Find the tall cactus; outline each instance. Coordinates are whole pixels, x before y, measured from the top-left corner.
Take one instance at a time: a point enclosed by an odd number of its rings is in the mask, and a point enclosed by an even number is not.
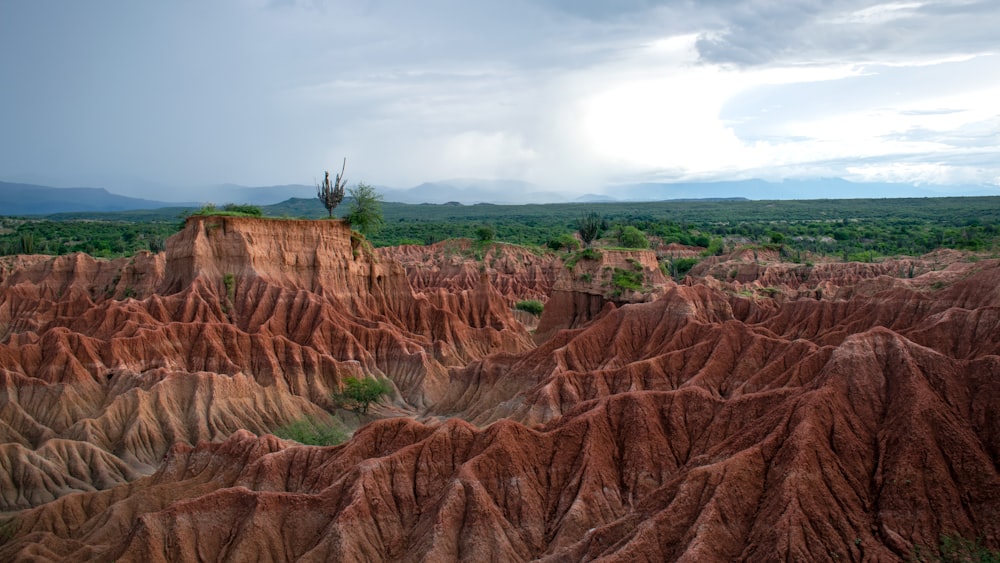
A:
[[[333,217],[332,212],[343,200],[345,191],[346,180],[343,176],[346,165],[346,157],[342,165],[342,169],[340,173],[336,175],[335,180],[331,185],[328,171],[325,172],[325,177],[323,183],[317,186],[317,197],[321,200],[328,211],[330,219]]]

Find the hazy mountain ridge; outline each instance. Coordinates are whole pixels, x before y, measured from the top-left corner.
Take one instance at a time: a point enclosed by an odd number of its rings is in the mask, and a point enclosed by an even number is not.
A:
[[[41,215],[64,212],[79,211],[122,211],[140,209],[155,209],[179,204],[129,197],[111,193],[103,188],[80,187],[74,188],[58,188],[28,184],[0,182],[0,215]]]
[[[884,198],[1000,195],[1000,186],[941,186],[882,183],[858,183],[838,178],[773,182],[757,179],[739,181],[668,183],[647,182],[607,186],[602,193],[590,192],[584,195],[558,191],[527,182],[515,180],[456,179],[425,183],[406,189],[377,186],[385,201],[398,203],[525,204],[587,202],[748,199],[754,200]],[[158,193],[184,199],[170,202],[130,197],[109,192],[103,188],[61,188],[31,184],[0,182],[0,215],[45,215],[57,213],[86,211],[99,212],[199,206],[205,203],[242,203],[267,206],[297,198],[310,199],[315,198],[315,187],[299,184],[251,187],[232,184],[186,189],[164,190]]]

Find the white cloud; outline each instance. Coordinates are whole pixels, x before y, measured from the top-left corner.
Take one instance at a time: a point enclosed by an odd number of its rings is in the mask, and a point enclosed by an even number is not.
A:
[[[829,22],[840,24],[860,24],[875,25],[887,23],[895,20],[913,16],[920,7],[925,6],[925,2],[891,2],[883,4],[879,4],[854,11],[847,14],[831,18]]]
[[[524,140],[518,135],[505,132],[484,133],[477,131],[467,131],[454,136],[445,142],[442,153],[443,158],[449,163],[453,175],[459,177],[476,177],[488,179],[501,179],[515,177],[523,177],[525,171],[537,158],[536,152],[525,145]]]

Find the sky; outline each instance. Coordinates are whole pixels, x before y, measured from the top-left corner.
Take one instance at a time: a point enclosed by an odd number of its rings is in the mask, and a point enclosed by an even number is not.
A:
[[[608,184],[826,178],[946,186],[978,185],[1000,193],[1000,6],[996,0],[899,1],[837,0],[500,0],[176,0],[155,2],[52,0],[0,0],[0,179],[60,186],[100,186],[122,194],[166,200],[173,188],[233,183],[250,186],[312,184],[347,158],[347,180],[400,188],[448,178],[516,179],[566,193],[598,193]]]

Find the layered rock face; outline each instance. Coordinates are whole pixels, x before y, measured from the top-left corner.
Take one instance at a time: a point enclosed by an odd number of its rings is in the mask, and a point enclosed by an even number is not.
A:
[[[8,510],[28,506],[8,520],[0,559],[162,561],[200,560],[601,561],[907,561],[937,553],[942,537],[978,539],[988,550],[1000,545],[1000,262],[960,262],[923,272],[894,267],[862,275],[868,266],[831,264],[789,277],[776,265],[730,280],[709,274],[678,285],[659,279],[651,291],[607,306],[572,328],[557,329],[536,349],[526,343],[485,271],[456,293],[425,287],[414,297],[385,254],[375,263],[362,251],[341,256],[364,266],[341,285],[285,280],[281,266],[237,270],[238,259],[207,275],[208,266],[174,274],[171,255],[138,259],[163,264],[162,295],[70,306],[32,304],[32,324],[0,346],[6,384],[3,404],[9,453],[8,475],[25,475],[24,467],[56,467],[63,481],[17,491],[52,490],[47,498],[12,495]],[[396,409],[416,414],[372,421],[341,446],[320,449],[277,440],[245,411],[280,419],[326,406],[308,391],[316,377],[291,375],[292,367],[330,364],[327,389],[348,369],[387,372],[397,383]],[[263,333],[292,352],[265,361],[203,348],[215,363],[195,371],[107,371],[105,361],[123,354],[122,366],[146,360],[143,345],[123,346],[116,339],[141,340],[159,324],[185,326],[178,313],[233,327],[227,349],[264,347]],[[271,291],[297,304],[272,323],[254,315],[252,302]],[[73,283],[43,286],[43,275],[14,273],[4,281],[4,290],[39,295]],[[406,379],[381,354],[408,357],[398,349],[438,362],[441,378],[429,376],[433,363],[410,365],[419,378]],[[323,344],[354,333],[336,323],[395,334],[359,340],[358,348]],[[133,454],[158,430],[162,461]],[[60,337],[56,363],[36,347],[54,330]],[[155,349],[185,368],[175,336]],[[229,314],[223,310],[226,272],[239,278]],[[115,281],[106,271],[82,261],[95,284]],[[377,278],[381,270],[385,287],[397,287],[401,295],[380,297]],[[218,236],[190,223],[181,237]],[[324,327],[312,340],[286,327]],[[305,321],[316,301],[328,322]],[[64,495],[80,482],[100,491]],[[253,222],[224,236],[245,239]],[[731,272],[740,256],[713,265]],[[2,314],[20,309],[9,299],[0,302]],[[212,252],[235,253],[228,238]],[[102,411],[132,396],[112,417]],[[99,444],[85,452],[67,446],[83,442]],[[426,323],[448,317],[450,331]],[[64,400],[45,402],[57,386]]]
[[[403,264],[412,288],[418,293],[429,297],[443,293],[455,293],[475,288],[484,274],[494,288],[504,296],[510,306],[514,306],[518,301],[534,299],[543,302],[547,301],[561,272],[563,262],[554,255],[540,255],[525,248],[501,243],[494,243],[482,245],[466,239],[444,241],[428,246],[408,245],[378,249],[378,255]]]
[[[545,342],[560,330],[582,327],[616,305],[653,300],[663,292],[668,282],[660,269],[655,252],[647,250],[604,250],[595,253],[595,258],[585,258],[567,264],[565,268],[559,270],[551,295],[534,336],[536,343]],[[623,288],[615,284],[616,276],[623,272],[629,274],[641,289]]]

